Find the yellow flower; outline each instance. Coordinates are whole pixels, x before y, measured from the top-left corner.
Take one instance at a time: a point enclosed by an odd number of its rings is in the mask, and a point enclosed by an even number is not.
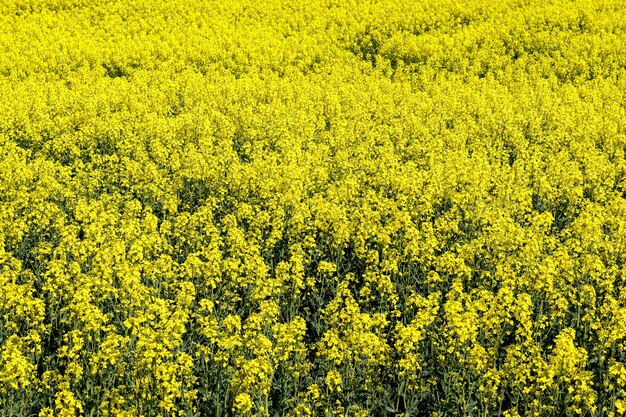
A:
[[[244,415],[250,412],[253,406],[253,404],[250,395],[246,393],[239,393],[235,398],[233,407],[233,411],[238,415]]]
[[[331,392],[341,392],[342,390],[341,386],[342,382],[342,378],[338,371],[332,370],[327,373],[325,380],[325,381],[328,388]]]

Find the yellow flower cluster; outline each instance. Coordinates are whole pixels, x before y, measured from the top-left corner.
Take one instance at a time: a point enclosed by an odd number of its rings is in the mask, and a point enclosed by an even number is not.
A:
[[[344,0],[2,0],[0,10],[0,416],[183,416],[626,416],[626,3],[622,0]]]

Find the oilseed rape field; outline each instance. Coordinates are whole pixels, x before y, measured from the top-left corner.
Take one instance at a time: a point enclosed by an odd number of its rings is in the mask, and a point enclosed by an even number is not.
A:
[[[1,0],[0,5],[0,417],[256,416],[265,417],[624,416],[626,407],[626,1],[617,0]]]

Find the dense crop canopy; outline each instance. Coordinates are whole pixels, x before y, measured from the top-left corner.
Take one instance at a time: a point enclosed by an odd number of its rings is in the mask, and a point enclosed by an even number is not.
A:
[[[0,4],[0,416],[460,416],[617,416],[626,414],[626,5],[622,0],[3,0]]]

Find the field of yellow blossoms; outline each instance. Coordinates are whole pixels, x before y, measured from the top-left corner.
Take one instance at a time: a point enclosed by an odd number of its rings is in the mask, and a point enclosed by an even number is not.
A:
[[[625,0],[1,0],[0,5],[0,417],[256,416],[265,417],[621,416],[626,414],[626,6]]]

